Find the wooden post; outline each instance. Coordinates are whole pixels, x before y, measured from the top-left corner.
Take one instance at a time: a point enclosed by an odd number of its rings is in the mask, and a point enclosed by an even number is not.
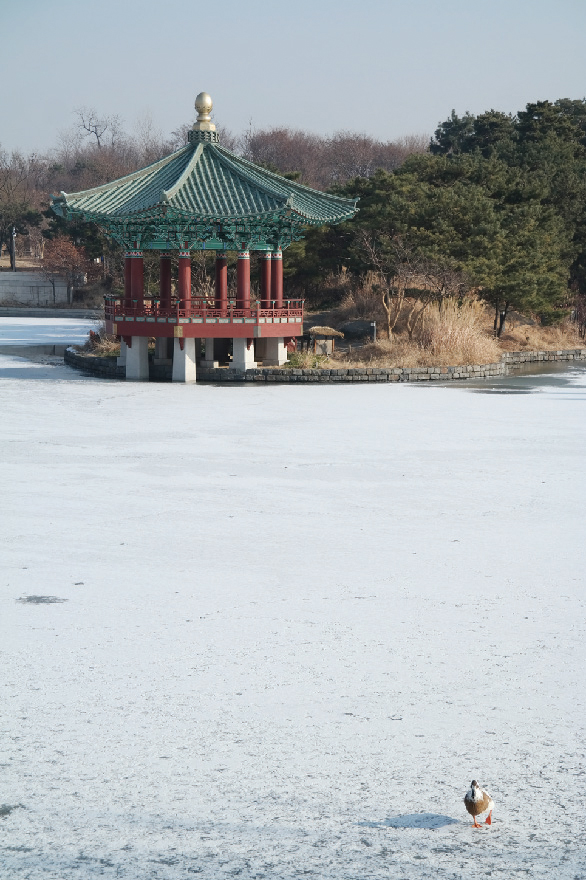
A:
[[[134,251],[131,257],[131,293],[132,307],[138,311],[144,310],[144,272],[143,255],[141,251]]]
[[[124,306],[128,308],[132,307],[132,258],[129,252],[125,253],[124,278]]]
[[[271,262],[272,266],[271,275],[271,298],[274,302],[274,308],[283,308],[283,268],[282,253],[280,249],[273,253]]]
[[[171,279],[171,256],[168,254],[162,254],[160,258],[160,276],[159,280],[160,306],[161,309],[171,309],[172,288]]]
[[[228,301],[227,266],[227,262],[226,255],[216,255],[215,270],[215,302],[216,308],[221,309],[224,314],[227,311]]]
[[[261,309],[269,309],[272,307],[271,302],[271,253],[267,252],[260,256],[260,287]]]
[[[179,308],[184,310],[189,313],[191,309],[191,259],[189,251],[180,251],[178,262],[179,266],[178,273],[178,290]]]
[[[248,251],[242,251],[238,253],[237,276],[237,296],[236,305],[237,309],[250,309],[250,255]]]

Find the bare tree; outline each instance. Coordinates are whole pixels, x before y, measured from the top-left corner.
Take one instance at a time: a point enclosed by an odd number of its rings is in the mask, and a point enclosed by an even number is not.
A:
[[[86,137],[95,138],[95,143],[99,150],[104,146],[104,142],[107,134],[110,145],[114,145],[123,132],[121,121],[119,115],[101,116],[92,108],[82,107],[76,109],[75,112],[78,117],[78,126],[83,136]]]
[[[414,286],[415,280],[420,280],[422,260],[415,251],[402,241],[401,237],[380,236],[378,239],[364,231],[359,238],[359,244],[372,268],[375,276],[375,287],[378,287],[386,317],[388,340],[392,340],[393,334],[403,308],[408,288]]]
[[[35,188],[35,180],[38,172],[36,155],[26,157],[16,150],[10,154],[0,150],[0,246],[4,245],[10,254],[11,268],[16,269],[14,232],[17,236],[28,236],[31,227],[38,226],[43,219],[38,209],[43,196]]]
[[[361,133],[342,131],[330,137],[325,137],[303,131],[286,128],[255,130],[251,127],[241,140],[240,151],[244,157],[282,173],[300,172],[300,182],[319,189],[326,189],[335,184],[342,184],[357,176],[369,177],[378,169],[393,171],[412,153],[426,151],[428,141],[416,136],[405,138],[398,142],[382,142]]]
[[[408,305],[405,325],[410,341],[421,326],[426,311],[432,302],[439,302],[448,297],[462,298],[471,289],[464,275],[449,265],[424,255],[400,236],[388,236],[382,235],[377,238],[363,231],[359,239],[359,243],[375,274],[375,284],[379,290],[387,321],[387,333],[390,341],[405,306]]]
[[[41,273],[52,283],[54,299],[55,297],[55,280],[61,278],[66,281],[68,288],[68,302],[72,301],[73,286],[81,284],[90,268],[90,264],[84,248],[78,247],[67,237],[59,237],[49,241],[45,245]]]
[[[465,295],[471,292],[469,283],[464,275],[448,264],[427,258],[422,260],[420,264],[420,276],[416,280],[418,284],[417,296],[411,298],[412,303],[406,321],[406,327],[410,341],[412,340],[415,330],[421,328],[426,310],[432,302],[442,303],[447,298],[463,299]]]

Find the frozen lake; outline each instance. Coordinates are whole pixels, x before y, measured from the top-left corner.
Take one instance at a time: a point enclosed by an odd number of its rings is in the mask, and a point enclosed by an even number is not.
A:
[[[406,385],[222,387],[119,383],[82,377],[65,367],[0,356],[3,569],[0,589],[1,777],[0,859],[2,880],[85,880],[89,878],[297,878],[303,874],[327,880],[511,877],[522,876],[577,880],[586,876],[584,539],[586,372],[581,368],[455,387],[411,387]],[[472,777],[489,790],[496,804],[492,827],[475,831],[461,801]]]
[[[96,329],[100,322],[94,319],[15,317],[1,317],[0,322],[0,352],[4,346],[51,345],[63,345],[82,344],[86,341],[90,329]]]

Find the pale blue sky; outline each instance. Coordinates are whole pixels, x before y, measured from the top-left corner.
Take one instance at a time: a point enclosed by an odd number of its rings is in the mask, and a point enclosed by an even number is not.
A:
[[[363,131],[385,140],[413,133],[430,133],[451,111],[518,110],[531,100],[586,96],[586,0],[335,0],[189,2],[173,0],[0,0],[0,143],[5,149],[44,150],[56,144],[58,132],[74,124],[73,108],[85,104],[104,114],[119,114],[130,128],[135,120],[148,114],[165,135],[192,117],[194,96],[203,89],[213,95],[215,119],[236,133],[252,126],[284,125],[325,134],[343,130]]]

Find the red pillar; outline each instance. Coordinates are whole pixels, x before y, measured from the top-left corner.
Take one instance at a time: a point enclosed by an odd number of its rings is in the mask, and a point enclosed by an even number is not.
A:
[[[179,266],[178,273],[178,296],[180,308],[189,312],[191,308],[191,258],[188,251],[180,251],[178,262]]]
[[[280,249],[273,253],[271,261],[272,266],[271,275],[271,298],[274,302],[274,308],[283,308],[283,268],[282,253]]]
[[[242,251],[238,254],[237,273],[237,291],[236,308],[241,309],[250,309],[250,255],[248,251]]]
[[[215,268],[215,304],[216,308],[220,309],[224,312],[227,311],[228,303],[227,265],[227,259],[224,254],[216,257]]]
[[[260,289],[261,309],[268,309],[272,308],[271,299],[271,253],[268,252],[261,255],[260,260]]]
[[[141,251],[136,251],[132,253],[131,262],[131,293],[132,307],[138,310],[144,309],[144,272],[143,255]]]
[[[159,282],[160,304],[160,309],[171,309],[172,290],[171,275],[171,256],[167,254],[163,254],[160,258],[160,275]]]
[[[124,278],[124,307],[131,307],[132,303],[131,304],[132,295],[131,291],[132,263],[132,258],[129,253],[125,253]]]

